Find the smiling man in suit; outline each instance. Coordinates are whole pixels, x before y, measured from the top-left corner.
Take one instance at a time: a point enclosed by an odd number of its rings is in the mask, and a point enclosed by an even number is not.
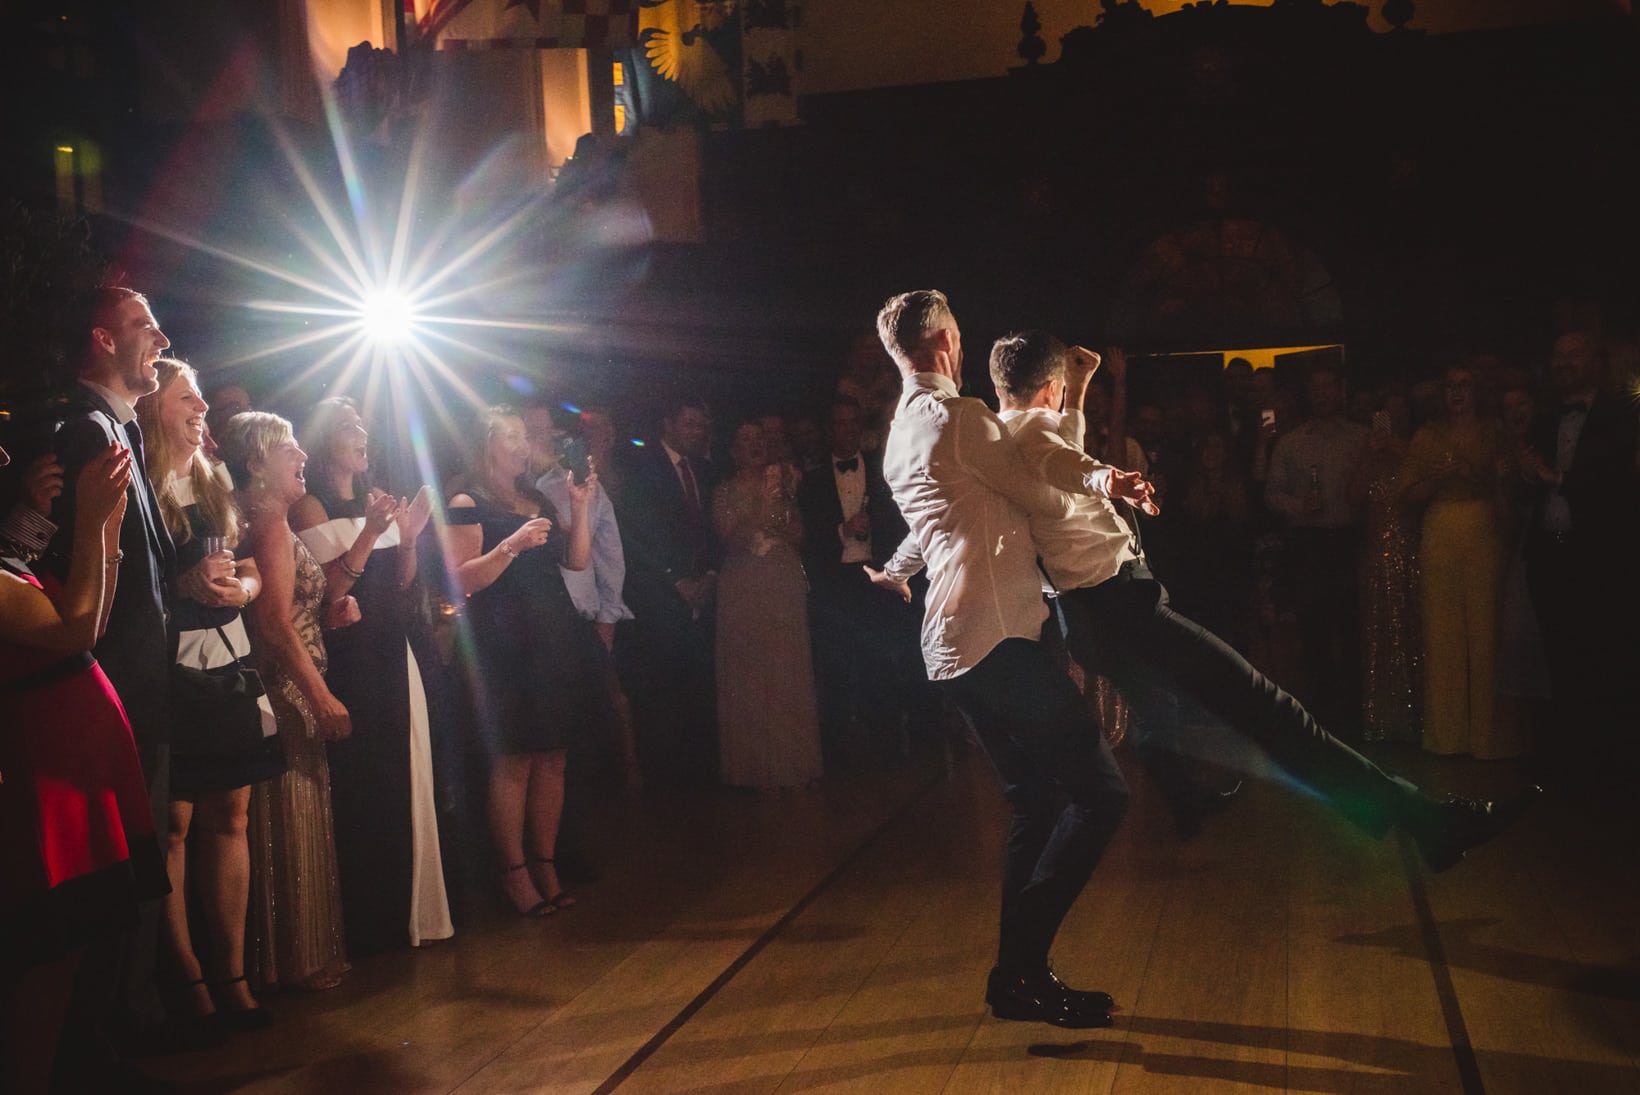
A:
[[[169,345],[142,293],[109,286],[79,300],[66,348],[76,373],[65,418],[53,442],[64,471],[64,488],[51,513],[58,528],[42,559],[43,567],[65,580],[75,536],[76,488],[81,468],[114,443],[131,448],[134,466],[119,538],[118,576],[105,634],[93,651],[127,712],[147,783],[156,831],[168,831],[171,666],[177,637],[169,626],[169,600],[175,576],[175,550],[145,471],[144,440],[135,416],[134,403],[159,387],[155,362]],[[95,950],[86,959],[59,1061],[87,1085],[113,1082],[112,1041],[128,1052],[182,1048],[211,1041],[204,1027],[168,1022],[155,985],[155,959],[161,902],[144,905],[137,927],[120,941],[117,954]]]

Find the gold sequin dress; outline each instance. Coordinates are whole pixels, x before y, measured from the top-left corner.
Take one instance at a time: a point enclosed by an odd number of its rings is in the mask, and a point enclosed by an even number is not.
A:
[[[259,667],[275,711],[288,767],[283,777],[254,786],[249,809],[251,868],[249,974],[260,987],[325,988],[337,985],[347,967],[344,948],[342,910],[337,870],[326,743],[317,736],[313,714],[291,678],[266,653],[272,645],[260,639],[253,648],[263,655]],[[327,665],[321,629],[325,583],[323,572],[301,540],[292,535],[295,569],[292,620],[314,666],[323,674]]]
[[[1363,735],[1366,740],[1416,742],[1421,737],[1420,686],[1422,635],[1419,619],[1418,566],[1414,533],[1400,500],[1401,483],[1397,468],[1392,466],[1369,482],[1363,543],[1362,604],[1363,648]]]

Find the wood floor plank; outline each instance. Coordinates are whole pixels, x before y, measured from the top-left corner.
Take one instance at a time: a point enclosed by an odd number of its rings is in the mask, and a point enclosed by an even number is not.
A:
[[[1286,787],[1258,782],[1191,844],[1183,844],[1124,752],[1135,789],[1132,811],[1055,945],[1056,965],[1071,984],[1112,991],[1121,1007],[1110,1030],[1074,1031],[991,1019],[980,998],[995,946],[1000,851],[1006,816],[992,773],[973,753],[963,753],[949,779],[933,760],[903,773],[832,780],[814,791],[765,798],[718,791],[605,800],[585,819],[603,875],[576,888],[581,905],[541,922],[508,916],[489,887],[467,897],[458,938],[430,949],[362,958],[339,990],[269,997],[277,1025],[215,1051],[143,1062],[190,1093],[583,1093],[613,1087],[623,1095],[837,1092],[1193,1093],[1296,1091],[1382,1095],[1465,1090],[1453,1030],[1472,1041],[1476,1074],[1488,1094],[1640,1091],[1640,884],[1624,832],[1562,799],[1450,873],[1410,883],[1397,841],[1370,841]],[[1484,790],[1520,772],[1409,756],[1394,758],[1430,785]]]

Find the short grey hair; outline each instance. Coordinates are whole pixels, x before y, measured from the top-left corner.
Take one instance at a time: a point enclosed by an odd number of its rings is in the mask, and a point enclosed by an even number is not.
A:
[[[884,304],[877,316],[877,332],[883,347],[897,363],[907,363],[930,335],[953,321],[947,297],[939,290],[927,289],[897,294]]]

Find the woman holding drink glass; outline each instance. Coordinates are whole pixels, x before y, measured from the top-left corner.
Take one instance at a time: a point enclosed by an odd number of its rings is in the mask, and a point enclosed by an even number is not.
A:
[[[283,754],[274,735],[273,710],[264,696],[260,699],[265,735],[255,744],[233,747],[211,739],[226,732],[222,726],[186,725],[180,710],[171,748],[171,800],[165,855],[172,888],[164,909],[164,937],[186,983],[187,1006],[200,1018],[220,1014],[231,1029],[256,1029],[269,1021],[250,993],[244,970],[244,941],[250,871],[246,832],[250,785],[279,776],[286,769]],[[177,546],[179,580],[172,618],[180,633],[176,664],[201,671],[227,667],[248,654],[250,643],[241,613],[262,589],[255,559],[234,557],[239,538],[239,517],[230,487],[219,478],[202,452],[207,406],[200,393],[194,368],[174,359],[157,361],[159,389],[136,403],[137,416],[146,439],[147,472],[159,502],[161,514]],[[196,893],[208,945],[205,963],[196,952],[188,919],[186,879],[189,835],[193,834]]]

